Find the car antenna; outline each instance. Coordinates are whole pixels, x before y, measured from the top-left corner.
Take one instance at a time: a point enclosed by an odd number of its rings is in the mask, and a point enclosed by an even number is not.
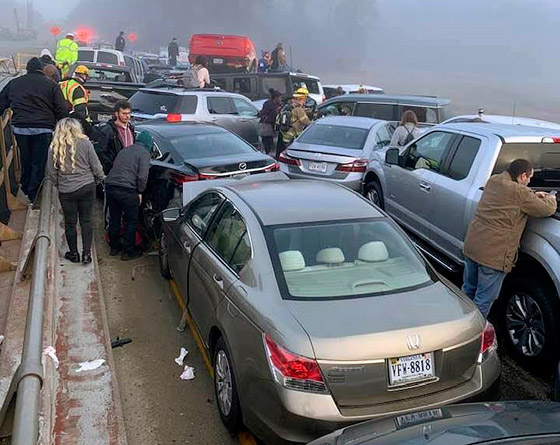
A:
[[[516,101],[513,102],[512,119],[512,124],[513,126],[515,116],[516,114]]]

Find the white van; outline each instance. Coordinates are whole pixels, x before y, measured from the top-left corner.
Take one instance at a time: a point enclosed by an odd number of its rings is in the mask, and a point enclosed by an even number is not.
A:
[[[145,74],[143,65],[139,59],[123,53],[123,52],[112,49],[104,48],[80,47],[78,51],[78,62],[84,62],[101,63],[113,65],[127,66],[134,72],[139,80],[143,79]]]

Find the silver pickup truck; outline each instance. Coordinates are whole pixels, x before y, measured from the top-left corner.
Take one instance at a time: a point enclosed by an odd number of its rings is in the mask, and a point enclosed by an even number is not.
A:
[[[463,261],[462,251],[464,238],[485,184],[491,175],[503,171],[513,159],[528,158],[535,166],[535,175],[530,185],[535,189],[548,191],[560,188],[560,130],[480,123],[463,123],[436,126],[404,148],[386,148],[373,152],[364,181],[364,194],[383,209],[411,233],[419,248],[429,257],[451,271],[460,271]],[[560,350],[560,213],[544,219],[531,219],[523,236],[517,265],[505,281],[500,298],[493,308],[492,316],[510,352],[521,362],[538,366],[559,358]]]

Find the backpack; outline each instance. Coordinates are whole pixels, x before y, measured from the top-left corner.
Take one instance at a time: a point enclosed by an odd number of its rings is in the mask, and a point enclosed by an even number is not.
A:
[[[408,130],[407,128],[408,133],[402,145],[402,146],[406,146],[409,143],[415,138],[413,133],[415,128],[411,129],[413,130]]]
[[[282,108],[276,119],[275,126],[275,130],[284,133],[290,129],[292,125],[292,114],[293,106],[287,105]]]

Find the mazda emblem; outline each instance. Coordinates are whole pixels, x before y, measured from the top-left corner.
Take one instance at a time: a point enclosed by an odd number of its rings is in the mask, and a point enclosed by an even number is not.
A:
[[[242,170],[246,170],[247,168],[247,164],[243,162],[244,163],[240,163],[239,165],[239,169]]]
[[[406,336],[406,340],[407,346],[409,350],[416,350],[420,348],[421,344],[421,340],[419,335],[417,334],[411,334]]]

